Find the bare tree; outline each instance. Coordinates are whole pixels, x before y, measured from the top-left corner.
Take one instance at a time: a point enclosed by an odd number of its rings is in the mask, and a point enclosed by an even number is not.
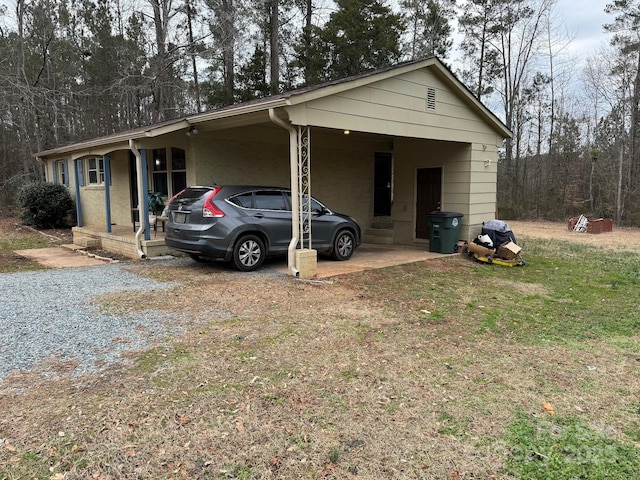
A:
[[[279,91],[280,79],[280,43],[279,39],[280,31],[279,4],[279,0],[271,0],[270,11],[270,83],[271,93],[276,93]]]

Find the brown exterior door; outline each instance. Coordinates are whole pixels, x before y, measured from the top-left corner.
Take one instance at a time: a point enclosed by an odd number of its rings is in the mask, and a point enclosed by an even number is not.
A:
[[[442,168],[422,168],[417,170],[417,191],[416,214],[416,239],[430,239],[429,226],[427,220],[427,214],[431,212],[439,209],[440,205],[442,189]]]

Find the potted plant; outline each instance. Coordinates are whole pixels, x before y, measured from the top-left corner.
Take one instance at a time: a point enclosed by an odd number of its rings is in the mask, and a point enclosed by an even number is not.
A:
[[[149,221],[149,225],[153,227],[154,231],[158,231],[157,230],[158,213],[161,212],[164,207],[164,203],[160,192],[153,192],[149,191],[148,194]],[[164,230],[164,222],[163,224],[163,232]]]
[[[160,192],[151,193],[153,192],[148,192],[148,204],[149,212],[156,215],[164,209],[164,204],[163,200],[162,195]]]

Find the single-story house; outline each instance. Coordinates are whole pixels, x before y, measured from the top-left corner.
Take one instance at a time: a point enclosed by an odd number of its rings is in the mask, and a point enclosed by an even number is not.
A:
[[[168,253],[161,235],[149,227],[147,191],[160,192],[165,200],[189,185],[242,184],[289,186],[303,198],[307,191],[337,211],[353,216],[363,228],[365,242],[382,242],[409,245],[429,243],[427,213],[438,209],[463,213],[459,237],[470,240],[479,232],[482,222],[495,217],[498,151],[512,132],[464,86],[438,58],[431,58],[401,64],[353,77],[288,92],[49,150],[36,154],[45,167],[47,180],[67,185],[76,201],[78,227],[74,227],[74,243],[99,246],[134,258]],[[293,236],[305,237],[304,205],[296,205]],[[290,250],[289,272],[296,273],[296,255]],[[302,244],[302,249],[312,250],[312,244]]]

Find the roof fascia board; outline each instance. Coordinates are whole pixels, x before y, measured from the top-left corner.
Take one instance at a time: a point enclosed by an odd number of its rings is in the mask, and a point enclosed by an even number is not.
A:
[[[231,107],[219,110],[214,110],[193,115],[187,118],[190,125],[204,123],[209,121],[223,119],[231,117],[235,117],[264,111],[268,112],[270,108],[276,108],[289,105],[289,100],[286,98],[277,98],[267,101],[261,102],[259,101],[255,103],[247,105],[241,105],[237,107]]]
[[[67,158],[74,160],[82,158],[101,157],[110,153],[117,150],[128,150],[129,148],[127,142],[120,142],[115,144],[112,143],[101,147],[93,147],[90,149],[85,149],[75,152],[71,153],[71,155],[67,155]]]
[[[184,129],[188,128],[191,126],[190,122],[185,119],[182,119],[173,123],[155,128],[152,128],[144,132],[144,137],[150,138],[151,137],[155,137],[175,132]]]
[[[137,130],[134,132],[127,132],[106,137],[99,138],[77,143],[62,147],[45,151],[38,154],[38,157],[44,160],[58,156],[70,155],[75,158],[92,155],[98,152],[109,152],[122,149],[124,144],[124,149],[128,149],[128,144],[129,140],[138,140],[146,138],[155,137],[186,128],[189,126],[188,122],[181,120],[173,124],[145,130]]]

